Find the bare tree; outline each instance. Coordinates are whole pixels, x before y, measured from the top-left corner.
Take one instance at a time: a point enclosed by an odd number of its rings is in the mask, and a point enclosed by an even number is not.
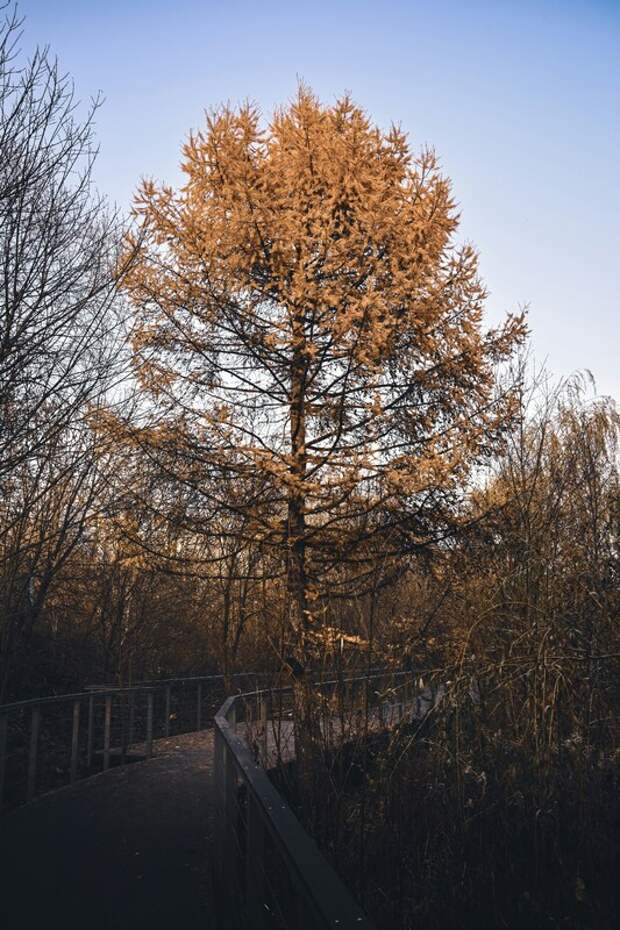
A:
[[[93,100],[82,117],[71,79],[62,73],[47,49],[39,49],[25,62],[18,47],[22,26],[15,10],[2,3],[0,29],[0,536],[0,690],[4,690],[18,644],[28,638],[44,607],[53,579],[81,540],[93,509],[100,506],[104,456],[88,425],[101,401],[110,402],[111,391],[123,375],[122,316],[117,310],[116,287],[121,274],[119,261],[120,221],[93,189],[93,168],[96,152],[93,137],[93,118],[101,101]]]
[[[112,335],[118,323],[110,312],[118,277],[116,216],[107,212],[101,198],[93,193],[92,172],[96,152],[92,132],[93,117],[101,101],[93,101],[84,120],[78,120],[78,103],[70,77],[62,74],[47,49],[37,50],[29,62],[21,65],[17,44],[21,35],[21,23],[14,12],[0,26],[0,482],[19,462],[34,456],[82,410],[108,389],[114,374]]]

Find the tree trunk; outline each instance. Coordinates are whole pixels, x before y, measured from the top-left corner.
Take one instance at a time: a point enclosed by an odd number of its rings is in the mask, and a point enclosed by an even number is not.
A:
[[[287,590],[289,626],[294,636],[293,698],[296,758],[300,793],[304,807],[312,809],[313,789],[318,772],[317,766],[320,743],[320,721],[312,684],[307,635],[311,622],[308,606],[308,581],[306,565],[306,547],[305,482],[307,462],[306,449],[306,419],[305,402],[307,361],[304,349],[305,337],[302,318],[296,317],[293,327],[294,347],[291,366],[290,419],[291,460],[291,481],[288,502],[287,541]]]
[[[303,351],[304,339],[302,320],[297,319],[293,327],[294,349],[291,365],[290,415],[291,475],[293,479],[289,490],[287,531],[288,553],[287,577],[288,609],[289,622],[296,635],[296,659],[305,667],[305,632],[308,624],[307,603],[307,583],[305,559],[305,491],[304,484],[306,473],[306,422],[305,399],[306,362]]]

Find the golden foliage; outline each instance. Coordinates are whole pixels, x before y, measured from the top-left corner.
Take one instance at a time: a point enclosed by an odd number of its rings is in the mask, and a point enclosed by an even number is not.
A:
[[[509,357],[526,332],[523,317],[509,317],[499,330],[483,333],[481,323],[485,291],[477,276],[477,256],[472,248],[453,245],[458,218],[448,182],[430,149],[413,155],[404,132],[395,126],[382,133],[347,96],[326,107],[303,84],[291,104],[278,110],[265,128],[256,106],[224,107],[208,114],[204,130],[191,134],[183,148],[184,185],[178,190],[144,180],[134,202],[138,228],[126,247],[135,256],[124,282],[135,309],[133,343],[136,370],[158,424],[142,437],[186,483],[199,484],[218,471],[238,480],[264,481],[266,507],[247,503],[253,530],[272,540],[278,532],[296,566],[294,586],[305,585],[307,550],[333,545],[334,537],[363,538],[371,523],[402,527],[408,515],[436,505],[437,494],[457,494],[472,465],[488,456],[515,407],[511,391],[496,394],[495,365]]]

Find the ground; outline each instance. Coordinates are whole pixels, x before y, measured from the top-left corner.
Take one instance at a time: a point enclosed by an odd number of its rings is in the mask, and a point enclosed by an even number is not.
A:
[[[0,876],[3,928],[61,927],[65,930],[136,930],[174,927],[207,930],[217,927],[213,903],[210,862],[213,810],[212,795],[213,731],[157,741],[155,758],[112,770],[43,797],[7,815],[0,822]]]

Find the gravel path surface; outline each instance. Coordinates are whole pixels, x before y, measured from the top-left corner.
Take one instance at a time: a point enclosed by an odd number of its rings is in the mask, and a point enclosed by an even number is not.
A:
[[[0,822],[0,909],[3,929],[58,928],[65,930],[135,930],[161,928],[210,930],[217,927],[213,904],[209,858],[213,826],[213,731],[204,732],[157,741],[154,758],[111,770],[45,796],[5,816]]]

